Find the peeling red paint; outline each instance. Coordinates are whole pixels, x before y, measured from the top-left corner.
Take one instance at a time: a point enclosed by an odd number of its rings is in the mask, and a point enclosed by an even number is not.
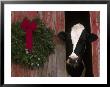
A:
[[[28,17],[31,20],[37,17],[41,17],[39,18],[42,19],[43,22],[51,29],[55,30],[55,34],[59,33],[61,31],[65,31],[65,15],[63,11],[47,11],[49,12],[45,11],[36,11],[38,12],[32,11],[13,11],[11,14],[11,19],[12,23],[14,23],[18,21],[22,21],[24,17]],[[100,72],[99,73],[100,69],[99,70],[100,63],[99,65],[100,57],[100,42],[99,44],[100,40],[100,24],[97,18],[100,17],[100,12],[92,11],[90,13],[90,17],[91,33],[93,33],[97,35],[98,37],[98,39],[92,43],[92,61],[93,61],[92,63],[94,76],[99,76]],[[36,74],[37,76],[37,71],[25,69],[22,68],[18,65],[13,65],[12,68],[12,76],[20,76],[24,75],[26,76]]]
[[[98,19],[96,18],[100,17],[100,12],[92,11],[94,12],[90,12],[90,15],[91,19],[90,17],[91,21],[91,33],[93,33],[97,35],[98,37],[98,39],[96,41],[92,42],[92,63],[94,76],[99,76],[99,75],[100,71],[99,73],[100,69],[99,70],[100,63],[99,65],[100,57],[100,26],[99,28],[100,24],[98,20],[97,22]]]
[[[11,17],[12,21],[13,22],[22,21],[24,17],[27,17],[31,20],[37,17],[40,17],[42,20],[47,26],[48,27],[51,29],[54,29],[56,33],[56,34],[61,31],[64,31],[65,28],[64,23],[64,12],[56,11],[57,12],[53,11],[39,11],[41,12],[35,11],[14,11],[11,13],[12,17],[11,15],[12,19]]]

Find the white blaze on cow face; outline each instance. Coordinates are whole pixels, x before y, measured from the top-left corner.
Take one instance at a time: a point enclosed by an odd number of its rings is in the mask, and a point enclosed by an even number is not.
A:
[[[74,25],[71,30],[71,38],[73,46],[73,51],[69,57],[73,59],[79,58],[78,57],[74,52],[75,49],[78,41],[80,37],[83,30],[85,29],[83,25],[79,23],[75,25]]]

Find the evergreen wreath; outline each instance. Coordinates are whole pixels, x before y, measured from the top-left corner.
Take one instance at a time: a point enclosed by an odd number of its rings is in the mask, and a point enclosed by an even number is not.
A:
[[[42,21],[40,18],[37,18],[33,20],[36,21],[38,26],[36,30],[33,33],[33,48],[31,53],[26,53],[25,46],[25,35],[26,33],[22,30],[20,26],[21,22],[17,22],[12,24],[11,27],[12,25],[11,30],[11,48],[12,62],[15,63],[24,65],[25,67],[29,67],[34,68],[43,66],[46,61],[47,59],[48,61],[48,56],[53,52],[54,52],[55,45],[53,41],[53,39],[54,31],[51,29],[50,29],[47,27],[46,26]]]

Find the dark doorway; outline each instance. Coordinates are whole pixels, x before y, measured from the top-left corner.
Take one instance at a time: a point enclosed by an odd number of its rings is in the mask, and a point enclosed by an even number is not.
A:
[[[90,25],[90,16],[88,11],[66,11],[65,14],[65,33],[66,31],[69,35],[71,31],[71,27],[77,23],[80,23],[84,25],[86,30],[87,30],[88,34],[89,33],[91,32]],[[86,69],[85,76],[86,77],[92,77],[93,76],[92,67],[92,50],[91,43],[87,42],[87,48],[85,54],[85,56],[83,60],[85,64]],[[66,44],[66,57],[67,57],[71,54],[72,50],[72,44],[69,44],[70,40],[71,39],[67,39]]]

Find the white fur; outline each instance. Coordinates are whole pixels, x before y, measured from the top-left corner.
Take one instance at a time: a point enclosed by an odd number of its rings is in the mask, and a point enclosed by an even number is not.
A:
[[[83,30],[85,29],[83,25],[79,23],[75,25],[74,25],[71,30],[71,38],[73,46],[73,51],[69,57],[73,59],[79,58],[78,57],[74,52],[75,49],[78,41]]]

